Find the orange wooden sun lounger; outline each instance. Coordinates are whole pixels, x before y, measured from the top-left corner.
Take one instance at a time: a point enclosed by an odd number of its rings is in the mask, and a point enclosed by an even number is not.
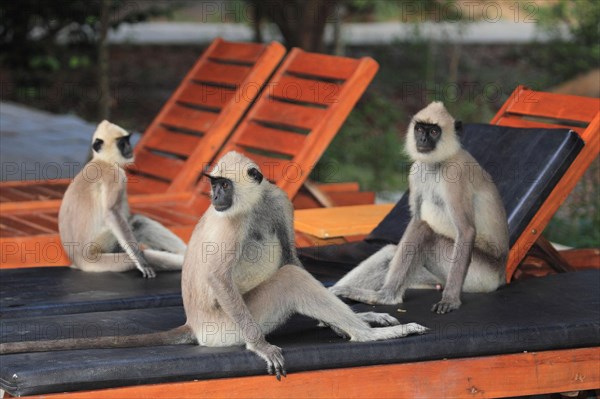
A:
[[[244,153],[259,163],[266,177],[284,189],[290,198],[294,197],[372,79],[379,66],[372,58],[355,59],[317,54],[293,49],[268,83],[265,89],[218,154],[215,159],[232,150]],[[0,204],[1,211],[0,244],[2,251],[1,267],[65,266],[69,264],[58,237],[56,224],[58,205],[57,201],[46,209],[10,209]],[[171,228],[184,239],[188,238],[195,224],[209,204],[208,193],[209,187],[202,178],[197,183],[193,191],[168,193],[155,195],[130,196],[130,202],[133,212],[144,214]],[[133,192],[140,192],[136,185],[144,186],[147,181],[137,180],[137,174],[129,184]],[[190,178],[195,182],[206,164],[196,164]]]
[[[211,162],[236,125],[258,95],[264,84],[278,65],[285,54],[285,48],[277,42],[266,44],[227,42],[221,39],[215,39],[198,60],[146,130],[135,149],[135,167],[131,172],[138,184],[129,184],[129,194],[176,192],[191,190],[197,178],[200,164]],[[34,209],[47,206],[42,201],[61,199],[71,179],[55,179],[57,180],[3,182],[0,186],[0,203],[6,206],[10,204],[13,208]],[[18,229],[18,222],[14,227]]]

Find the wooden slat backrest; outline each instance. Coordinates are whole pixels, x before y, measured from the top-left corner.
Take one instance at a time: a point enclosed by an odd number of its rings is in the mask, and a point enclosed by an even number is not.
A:
[[[148,128],[136,148],[136,157],[135,166],[131,172],[132,177],[129,187],[131,193],[144,193],[165,191],[178,192],[192,189],[203,166],[212,160],[215,154],[225,141],[239,120],[258,95],[260,90],[285,53],[283,46],[276,42],[266,45],[251,43],[237,43],[216,39],[191,69],[177,89]]]
[[[374,76],[379,66],[372,58],[356,59],[305,52],[297,48],[292,50],[286,59],[266,86],[260,97],[247,114],[231,137],[215,159],[217,160],[226,153],[233,150],[243,153],[258,163],[266,177],[286,191],[290,199],[294,196],[308,176],[310,172],[329,144]],[[200,195],[206,195],[210,189],[207,183],[204,178],[199,182],[198,189]]]
[[[276,42],[266,45],[251,43],[237,43],[216,39],[202,55],[147,129],[135,149],[136,157],[135,166],[130,174],[129,193],[145,193],[178,192],[192,189],[202,165],[210,162],[253,101],[261,88],[280,62],[285,52],[284,47]],[[0,197],[0,203],[27,203],[28,209],[37,201],[60,200],[71,179],[61,179],[49,181],[4,182],[0,184],[3,193]],[[41,185],[51,185],[52,190],[38,190]]]
[[[536,117],[562,121],[574,121],[589,124],[599,111],[599,100],[594,98],[535,91],[527,88],[523,86],[519,86],[513,93],[496,116],[515,115],[520,115],[526,117]]]
[[[279,63],[285,52],[284,47],[277,43],[266,45],[250,43],[234,43],[216,39],[190,71],[149,127],[135,149],[136,167],[130,174],[129,189],[135,193],[179,192],[192,189],[203,166],[210,162],[247,109],[256,98],[260,90]],[[56,185],[37,182],[10,184],[2,187],[0,198],[4,205],[16,204],[28,211],[28,215],[4,215],[0,220],[0,238],[12,237],[37,236],[56,232],[55,225],[34,214],[45,207],[46,203],[53,202],[61,198],[68,181]]]
[[[583,148],[542,205],[527,227],[518,239],[511,249],[507,265],[507,280],[509,281],[517,267],[524,258],[531,247],[539,237],[555,213],[573,189],[590,165],[600,152],[600,99],[540,92],[531,90],[523,86],[518,86],[492,120],[492,124],[516,127],[570,128],[576,131],[585,143]]]
[[[35,202],[61,199],[66,189],[70,183],[72,179],[63,179],[41,180],[37,180],[10,181],[0,182],[0,205],[11,203]]]

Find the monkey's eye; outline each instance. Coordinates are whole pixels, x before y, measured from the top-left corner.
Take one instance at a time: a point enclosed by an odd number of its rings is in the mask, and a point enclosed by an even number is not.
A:
[[[423,133],[424,131],[424,129],[423,128],[419,126],[419,127],[416,128],[416,131],[419,133]]]
[[[440,129],[436,128],[432,128],[430,133],[432,137],[437,137],[439,136],[441,132]]]
[[[223,182],[222,184],[222,188],[224,189],[228,189],[229,187],[229,183],[227,182]]]

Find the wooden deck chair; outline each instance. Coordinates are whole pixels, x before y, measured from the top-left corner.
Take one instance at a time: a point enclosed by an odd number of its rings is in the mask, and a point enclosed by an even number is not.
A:
[[[215,39],[198,60],[146,130],[140,141],[135,147],[135,168],[131,169],[132,180],[140,184],[129,184],[130,194],[176,192],[190,190],[196,181],[198,170],[196,165],[210,162],[256,97],[285,54],[284,46],[276,42],[265,44],[228,42],[221,39]],[[71,179],[59,179],[46,181],[27,181],[5,182],[0,185],[0,202],[5,210],[18,208],[35,210],[39,207],[57,206],[58,202],[48,203],[42,201],[60,200]],[[26,233],[32,230],[16,221],[9,227]],[[38,227],[52,225],[53,220],[47,220]]]
[[[329,144],[376,73],[379,65],[371,58],[356,59],[311,53],[293,49],[267,85],[265,89],[215,159],[232,150],[243,152],[259,163],[266,177],[284,189],[290,198],[294,197],[316,163]],[[5,211],[1,218],[2,222],[0,242],[3,252],[0,267],[29,267],[46,265],[59,266],[68,265],[68,260],[61,246],[56,227],[57,208],[55,203],[53,208],[36,211],[29,209]],[[171,228],[183,238],[187,239],[199,218],[209,205],[208,193],[210,188],[205,179],[199,179],[194,191],[156,195],[131,196],[130,201],[133,212],[144,214]],[[196,180],[206,165],[197,163],[193,175]],[[21,230],[12,229],[16,224]]]
[[[541,234],[555,213],[600,151],[600,99],[549,93],[531,90],[523,86],[518,86],[492,120],[491,124],[502,126],[533,128],[567,128],[577,132],[585,144],[583,148],[551,192],[544,200],[538,211],[512,246],[507,264],[507,279],[510,280],[518,266],[528,254],[531,248],[535,245],[535,253],[544,257],[557,268],[565,270],[568,264],[546,241]],[[333,238],[354,234],[357,226],[347,216],[356,212],[355,208],[333,210],[325,209],[296,212],[297,230],[310,234],[320,230],[316,240],[304,237],[305,246],[312,241],[322,244]],[[382,217],[381,206],[373,206],[375,219],[369,222],[365,216],[362,220],[365,226],[375,226]],[[331,233],[327,228],[319,229],[318,220],[327,220],[335,216],[336,224],[331,221],[327,225],[335,224],[335,233]],[[368,212],[369,206],[361,206],[359,210],[363,217]],[[370,229],[361,233],[366,235]]]

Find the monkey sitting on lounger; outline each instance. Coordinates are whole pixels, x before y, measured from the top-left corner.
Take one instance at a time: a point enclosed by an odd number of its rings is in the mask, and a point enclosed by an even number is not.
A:
[[[506,213],[500,195],[490,176],[467,151],[463,150],[456,132],[462,127],[448,112],[441,102],[433,102],[414,116],[410,123],[406,138],[406,150],[414,162],[409,179],[409,200],[412,218],[398,245],[387,245],[357,266],[330,289],[336,295],[371,304],[401,304],[406,288],[444,285],[441,301],[433,305],[432,311],[442,314],[460,308],[460,292],[492,292],[505,283],[505,270],[509,247],[509,237]]]
[[[127,196],[127,179],[124,167],[133,162],[134,158],[130,140],[130,134],[122,128],[107,121],[103,121],[98,126],[92,138],[93,157],[76,176],[67,189],[63,198],[59,213],[59,231],[61,240],[72,262],[72,267],[91,272],[122,272],[138,268],[144,277],[152,278],[156,275],[154,269],[165,270],[181,270],[186,246],[181,239],[159,223],[144,216],[130,214]]]

